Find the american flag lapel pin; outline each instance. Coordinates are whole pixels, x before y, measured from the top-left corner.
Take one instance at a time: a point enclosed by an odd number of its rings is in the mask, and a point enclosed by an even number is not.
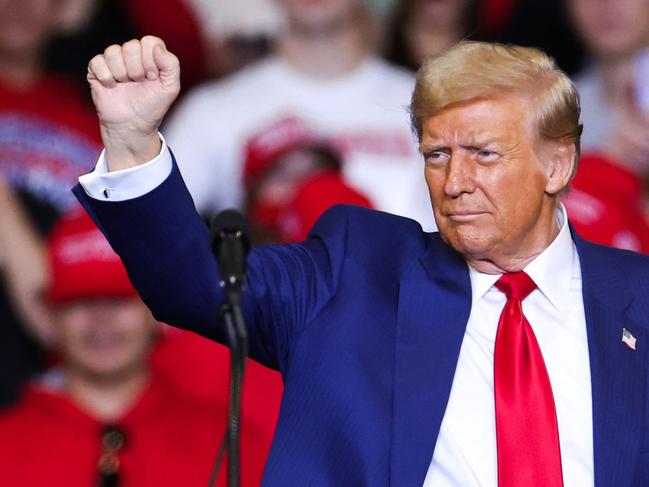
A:
[[[623,328],[622,333],[622,337],[621,341],[626,345],[632,350],[636,350],[636,338],[625,328]]]

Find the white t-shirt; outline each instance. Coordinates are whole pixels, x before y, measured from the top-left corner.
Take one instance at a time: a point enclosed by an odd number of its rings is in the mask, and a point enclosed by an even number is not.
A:
[[[319,134],[331,140],[343,153],[344,162],[343,173],[347,182],[366,195],[377,209],[417,219],[428,231],[436,228],[424,179],[423,160],[418,154],[416,141],[410,130],[407,108],[414,84],[413,76],[372,57],[348,75],[325,81],[305,75],[278,58],[271,58],[247,68],[225,80],[199,88],[189,95],[174,114],[165,129],[167,140],[176,157],[182,174],[199,211],[203,213],[213,213],[227,207],[240,206],[243,194],[242,179],[245,145],[251,136],[280,119],[296,116]]]

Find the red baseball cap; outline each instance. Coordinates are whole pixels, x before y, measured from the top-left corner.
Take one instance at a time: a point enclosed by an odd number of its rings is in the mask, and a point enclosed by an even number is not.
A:
[[[50,284],[45,297],[51,304],[60,304],[73,301],[96,298],[111,297],[134,297],[138,295],[130,282],[125,269],[118,255],[114,252],[105,238],[85,211],[76,211],[60,219],[54,227],[48,239],[47,250],[50,269]]]
[[[245,146],[244,179],[244,185],[248,188],[255,184],[264,173],[269,169],[284,155],[300,147],[307,145],[320,143],[324,144],[324,140],[318,137],[303,121],[296,117],[286,117],[276,121],[253,135],[249,138]]]

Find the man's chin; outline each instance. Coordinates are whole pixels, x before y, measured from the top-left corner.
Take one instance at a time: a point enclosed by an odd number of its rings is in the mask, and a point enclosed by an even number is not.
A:
[[[473,261],[486,260],[489,258],[490,251],[493,250],[493,246],[486,240],[477,236],[468,236],[457,233],[447,238],[446,238],[442,232],[442,237],[445,242],[452,247],[459,253],[469,262]]]

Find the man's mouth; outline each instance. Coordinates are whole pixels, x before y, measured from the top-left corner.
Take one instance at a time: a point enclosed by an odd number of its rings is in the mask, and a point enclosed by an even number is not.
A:
[[[459,211],[454,211],[446,212],[446,217],[453,221],[460,222],[464,222],[471,221],[487,213],[482,211],[468,210],[461,210]]]

